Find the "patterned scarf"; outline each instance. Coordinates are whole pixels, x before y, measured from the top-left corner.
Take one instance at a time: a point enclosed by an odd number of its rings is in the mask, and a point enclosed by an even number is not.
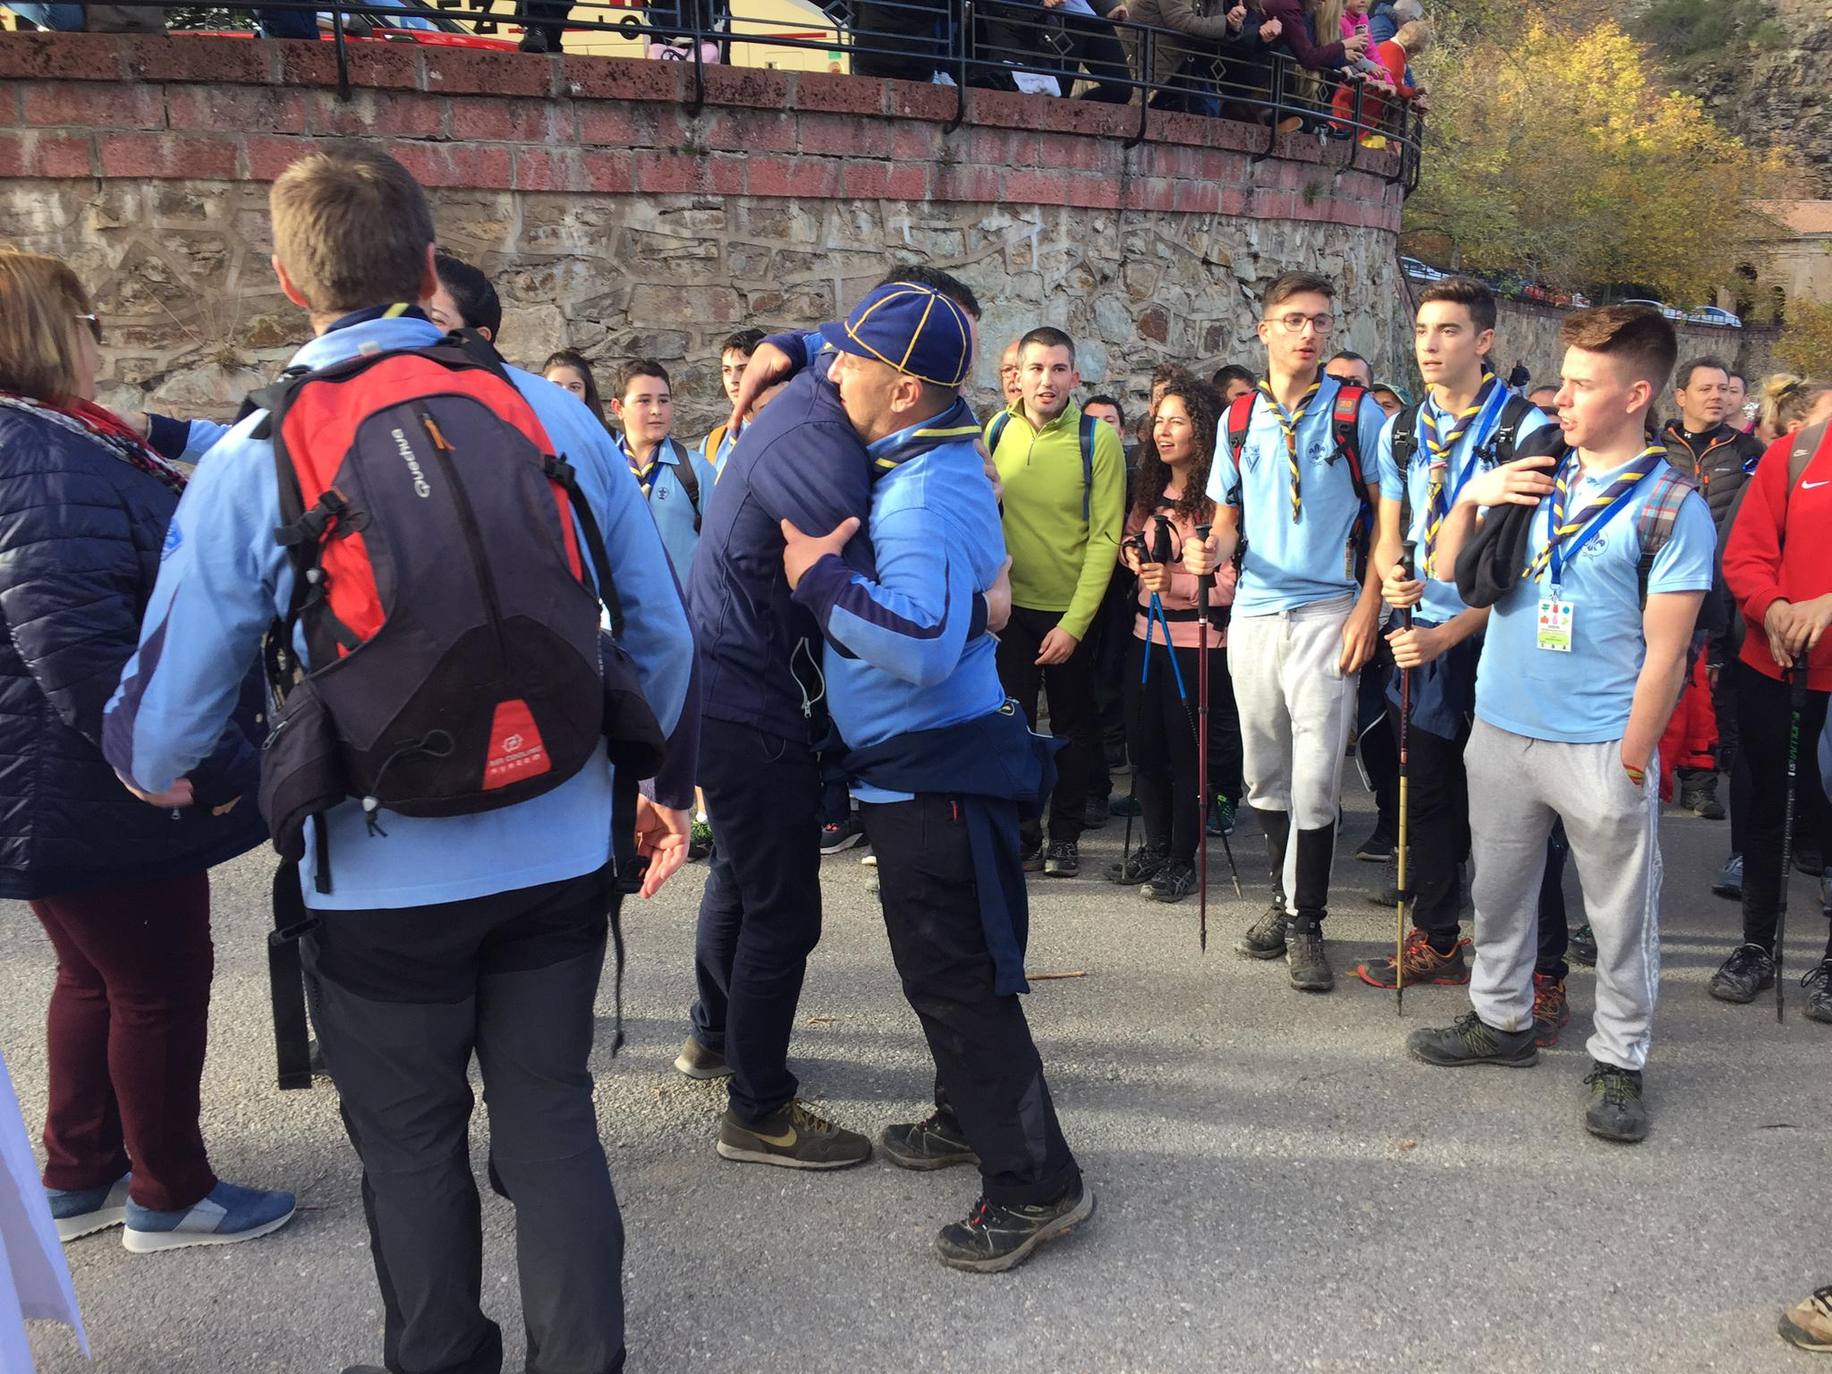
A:
[[[1319,393],[1321,382],[1319,378],[1302,396],[1293,412],[1288,413],[1278,400],[1267,382],[1260,382],[1260,389],[1273,411],[1284,437],[1288,460],[1292,522],[1298,524],[1301,514],[1301,470],[1298,452],[1297,434],[1310,402]]]
[[[34,415],[65,430],[84,436],[99,444],[117,459],[160,481],[175,493],[181,495],[188,481],[181,469],[151,448],[139,435],[112,412],[91,402],[73,399],[56,405],[43,400],[9,392],[0,392],[0,406]]]

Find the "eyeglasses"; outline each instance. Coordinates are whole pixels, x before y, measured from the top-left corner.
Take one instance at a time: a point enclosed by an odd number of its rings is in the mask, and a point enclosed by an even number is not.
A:
[[[1308,324],[1319,335],[1327,335],[1332,331],[1335,321],[1333,315],[1326,313],[1315,315],[1308,315],[1298,312],[1292,312],[1268,321],[1277,323],[1287,334],[1301,335]]]
[[[74,317],[80,321],[86,323],[95,342],[99,347],[103,341],[103,331],[98,316],[94,314],[79,314]]]

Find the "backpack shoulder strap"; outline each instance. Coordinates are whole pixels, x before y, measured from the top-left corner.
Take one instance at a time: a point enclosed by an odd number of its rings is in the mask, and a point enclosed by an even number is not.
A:
[[[1514,460],[1521,424],[1539,408],[1519,394],[1511,394],[1504,404],[1488,445],[1497,463],[1505,464]]]
[[[1246,440],[1250,428],[1252,409],[1259,392],[1255,391],[1243,394],[1230,403],[1227,414],[1227,441],[1234,462],[1238,470],[1243,456]]]
[[[1000,440],[1011,417],[1010,409],[1003,409],[992,420],[987,432],[987,444],[989,452],[995,453]]]
[[[1637,564],[1637,579],[1640,604],[1645,608],[1652,571],[1658,555],[1670,538],[1679,511],[1688,495],[1698,490],[1698,483],[1691,474],[1668,463],[1663,463],[1653,488],[1637,514],[1636,528],[1641,548]]]
[[[1421,402],[1417,405],[1401,410],[1395,420],[1392,444],[1392,452],[1403,486],[1407,477],[1410,462],[1417,450],[1419,428],[1425,402]]]
[[[694,517],[694,529],[697,536],[701,531],[702,517],[700,485],[689,454],[682,445],[671,438],[665,441],[671,446],[676,457],[674,468],[676,478],[687,495]]]
[[[1367,393],[1362,387],[1344,385],[1339,388],[1332,410],[1332,437],[1335,447],[1349,460],[1349,475],[1359,501],[1365,502],[1365,495],[1358,427],[1360,407]]]
[[[1814,456],[1825,446],[1832,433],[1832,421],[1823,421],[1797,432],[1790,454],[1787,490],[1789,494],[1801,481]]]
[[[1091,498],[1093,455],[1096,433],[1094,426],[1099,422],[1084,412],[1080,417],[1079,438],[1083,475],[1082,517],[1085,525],[1091,518]]]
[[[710,431],[704,443],[705,456],[709,464],[717,469],[719,465],[718,453],[724,442],[728,429],[727,424],[719,424]]]

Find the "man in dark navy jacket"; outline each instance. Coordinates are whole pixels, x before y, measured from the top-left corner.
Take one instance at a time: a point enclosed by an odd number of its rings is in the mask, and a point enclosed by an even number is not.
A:
[[[788,1044],[809,955],[820,936],[818,817],[821,780],[817,750],[829,733],[819,629],[809,611],[793,602],[783,567],[783,520],[803,530],[830,530],[870,509],[869,459],[824,369],[798,357],[802,369],[741,434],[708,500],[688,590],[688,608],[700,653],[703,726],[700,779],[717,835],[696,939],[696,992],[691,1031],[675,1066],[693,1078],[731,1078],[717,1149],[726,1158],[798,1168],[839,1169],[870,1158],[867,1138],[820,1118],[796,1098],[798,1083],[787,1063]],[[844,549],[847,564],[869,575],[875,571],[869,542],[855,537]],[[752,364],[760,389],[769,361],[782,355],[763,344]],[[978,313],[970,292],[954,282],[970,315]]]

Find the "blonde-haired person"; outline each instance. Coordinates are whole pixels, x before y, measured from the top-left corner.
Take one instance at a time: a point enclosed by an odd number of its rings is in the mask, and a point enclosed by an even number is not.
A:
[[[0,895],[29,902],[57,954],[58,971],[49,1008],[45,1187],[64,1240],[125,1223],[125,1247],[139,1251],[248,1239],[282,1227],[293,1215],[294,1197],[221,1183],[210,1169],[198,1122],[213,961],[207,869],[259,844],[265,834],[254,806],[234,804],[255,785],[257,688],[249,688],[212,753],[153,807],[123,789],[103,755],[104,708],[134,648],[140,612],[151,592],[184,478],[116,415],[94,403],[101,333],[88,295],[67,265],[48,257],[0,249],[0,721],[0,767],[8,779],[0,816]]]
[[[1765,447],[1784,435],[1796,432],[1823,417],[1822,408],[1832,406],[1832,383],[1812,380],[1790,373],[1775,373],[1764,379],[1760,388],[1755,436]]]

